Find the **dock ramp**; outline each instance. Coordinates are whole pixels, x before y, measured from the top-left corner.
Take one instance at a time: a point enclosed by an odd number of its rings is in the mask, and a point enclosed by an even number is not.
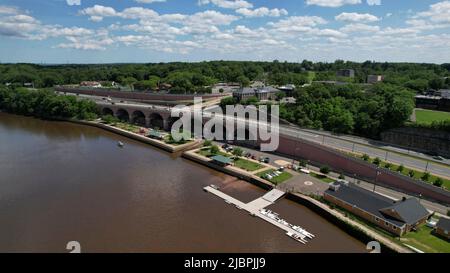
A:
[[[262,196],[263,199],[272,203],[276,203],[275,202],[286,194],[285,192],[277,189],[274,189],[272,190],[264,195],[265,196]]]

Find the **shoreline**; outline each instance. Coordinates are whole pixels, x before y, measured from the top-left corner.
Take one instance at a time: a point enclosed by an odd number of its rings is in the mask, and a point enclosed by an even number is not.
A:
[[[234,167],[224,167],[211,163],[209,159],[195,153],[203,141],[194,141],[180,145],[175,146],[128,131],[112,126],[98,122],[77,120],[73,119],[62,119],[54,118],[47,120],[52,121],[68,122],[81,125],[94,127],[100,129],[147,144],[151,145],[170,153],[182,152],[182,157],[215,170],[248,182],[265,190],[270,190],[274,186],[269,182],[256,176]],[[393,243],[386,238],[382,236],[362,225],[350,219],[345,217],[338,212],[329,208],[326,204],[307,196],[296,193],[287,193],[286,198],[290,200],[306,207],[311,210],[349,235],[365,244],[374,240],[378,241],[387,252],[412,253],[410,249]]]
[[[335,210],[331,209],[326,205],[315,199],[301,194],[288,192],[286,198],[290,200],[306,207],[336,226],[354,238],[366,244],[371,241],[378,241],[386,252],[390,253],[394,252],[403,253],[413,253],[410,249],[401,246],[392,242],[388,239],[363,225],[345,217]],[[182,157],[186,158],[202,165],[235,177],[248,182],[265,190],[269,190],[273,188],[273,185],[261,178],[230,166],[222,167],[211,162],[209,158],[196,154],[194,150],[191,150],[183,152]]]

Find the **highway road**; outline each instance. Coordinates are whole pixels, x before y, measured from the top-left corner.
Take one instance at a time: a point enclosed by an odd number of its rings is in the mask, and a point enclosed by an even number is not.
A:
[[[422,171],[427,171],[433,174],[450,179],[450,160],[438,162],[430,156],[425,154],[409,151],[410,150],[385,145],[381,147],[371,144],[373,141],[357,137],[347,136],[336,136],[327,132],[304,129],[288,125],[279,125],[278,127],[280,134],[287,135],[292,137],[306,140],[343,151],[363,154],[367,154],[371,157],[378,157],[383,160],[399,165],[402,164],[406,167]],[[138,106],[136,107],[149,106],[167,110],[171,108],[164,106],[160,106],[122,100],[111,98],[116,106]],[[90,99],[103,104],[109,104],[103,97],[86,95],[79,95],[79,97]],[[210,106],[203,111],[211,114],[217,106]],[[258,121],[249,121],[249,123],[258,123]],[[225,116],[216,114],[217,117]],[[225,117],[228,119],[233,117]],[[272,129],[277,128],[272,126]]]

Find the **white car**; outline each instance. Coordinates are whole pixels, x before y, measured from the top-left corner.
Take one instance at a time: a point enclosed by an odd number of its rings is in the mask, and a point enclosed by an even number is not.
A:
[[[307,174],[310,174],[310,171],[308,169],[302,168],[301,167],[300,172]]]

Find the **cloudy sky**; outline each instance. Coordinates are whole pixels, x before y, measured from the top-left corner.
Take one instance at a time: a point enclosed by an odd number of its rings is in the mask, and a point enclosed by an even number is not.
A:
[[[316,61],[353,60],[432,62],[437,63],[450,62],[450,1],[424,0],[104,0],[0,0],[0,62],[69,63],[153,62],[168,61],[237,60],[275,60],[300,61],[304,59]]]

